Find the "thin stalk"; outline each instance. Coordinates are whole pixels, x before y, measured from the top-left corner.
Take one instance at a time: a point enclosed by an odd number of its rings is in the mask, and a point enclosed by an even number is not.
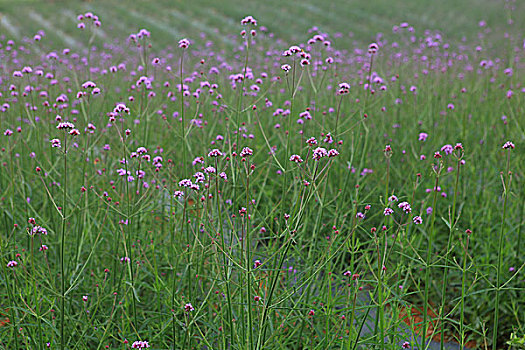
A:
[[[455,213],[456,213],[457,194],[458,190],[459,179],[461,163],[461,155],[457,161],[457,167],[453,200],[452,212],[449,221],[449,232],[447,245],[447,249],[445,253],[444,261],[445,263],[442,281],[443,279],[441,304],[439,325],[441,329],[440,344],[440,349],[443,350],[445,345],[444,336],[444,309],[446,296],[446,292],[448,288],[448,273],[449,265],[448,258],[450,250],[454,228],[456,223]]]
[[[436,212],[436,205],[437,201],[438,193],[437,189],[439,184],[439,178],[442,167],[441,163],[435,166],[438,168],[434,170],[436,174],[435,188],[434,186],[433,208],[431,220],[431,226],[428,238],[427,255],[425,262],[425,284],[423,312],[423,320],[421,336],[422,342],[421,349],[425,349],[427,328],[428,308],[428,301],[430,285],[430,268],[429,264],[431,259],[432,253],[432,247],[434,235],[434,228]]]
[[[32,236],[31,239],[31,260],[33,280],[33,295],[35,307],[35,311],[37,322],[38,330],[38,334],[39,340],[38,349],[41,349],[43,344],[42,331],[41,322],[39,312],[38,298],[37,287],[37,282],[35,266],[34,259],[34,236]]]
[[[185,132],[184,113],[184,100],[183,77],[183,62],[184,54],[185,50],[183,48],[182,54],[180,60],[180,72],[179,70],[180,78],[180,112],[181,114],[180,129],[182,141],[182,164],[181,171],[183,176],[185,175],[186,155],[187,150],[186,149],[186,136]]]
[[[251,270],[251,254],[250,249],[251,249],[249,217],[249,209],[250,205],[249,198],[249,183],[250,175],[247,167],[246,170],[247,174],[246,183],[246,219],[245,217],[246,225],[245,223],[246,231],[245,244],[246,250],[245,269],[247,285],[247,294],[248,298],[247,302],[248,308],[248,321],[247,323],[249,328],[248,333],[248,349],[253,349],[253,338],[252,311]]]
[[[66,290],[65,285],[64,253],[65,247],[65,237],[66,223],[67,207],[66,203],[67,197],[67,141],[67,129],[65,129],[64,134],[64,160],[63,183],[64,184],[63,191],[62,210],[61,214],[62,218],[61,233],[60,261],[61,279],[61,301],[60,336],[60,346],[62,350],[65,349],[65,338],[64,334],[65,316],[65,294]]]
[[[466,245],[464,249],[463,263],[462,272],[462,289],[460,305],[460,337],[461,349],[464,349],[465,341],[464,315],[465,305],[464,301],[466,293],[466,265],[468,253],[468,249],[470,234],[467,230],[467,238]]]
[[[499,239],[498,252],[497,275],[496,290],[495,311],[494,315],[493,336],[493,340],[492,349],[497,350],[498,327],[499,317],[499,308],[501,289],[501,270],[502,260],[503,242],[505,230],[505,222],[507,210],[508,194],[510,190],[512,175],[510,172],[510,148],[507,152],[506,177],[506,182],[503,183],[504,187],[503,196],[504,201],[503,205],[503,209]]]
[[[15,316],[15,300],[14,295],[10,282],[8,278],[4,278],[4,280],[8,294],[8,300],[11,307],[9,308],[12,325],[14,341],[15,341],[15,349],[19,349],[17,330],[18,330],[16,317]],[[2,259],[2,268],[4,276],[7,276],[7,270],[6,265]],[[3,242],[0,240],[0,256],[3,257],[4,255],[3,246]],[[7,227],[8,227],[7,222],[7,213],[4,211],[4,215],[6,230],[5,232],[8,232]],[[3,237],[3,235],[0,235],[0,239]],[[7,246],[8,248],[8,241],[6,240]],[[16,286],[16,284],[13,285]]]

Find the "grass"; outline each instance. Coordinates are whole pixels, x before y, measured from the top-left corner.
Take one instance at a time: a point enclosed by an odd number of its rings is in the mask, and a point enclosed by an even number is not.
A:
[[[2,25],[8,32],[1,38],[0,187],[1,226],[0,245],[0,349],[33,348],[92,349],[141,347],[183,349],[397,349],[406,346],[423,349],[432,338],[443,348],[449,341],[484,349],[508,349],[507,341],[525,334],[523,287],[524,162],[523,87],[523,3],[510,12],[502,2],[404,2],[390,8],[391,2],[334,2],[324,6],[313,2],[172,2],[38,2],[0,3]],[[102,26],[78,30],[76,14],[90,10],[100,17]],[[249,13],[257,18],[258,25],[241,26],[239,21]],[[296,42],[305,50],[287,57],[281,54]],[[135,42],[127,38],[142,28],[152,31]],[[332,44],[305,44],[315,33]],[[191,41],[189,48],[178,48],[178,41],[187,36]],[[378,53],[366,53],[371,42],[378,43]],[[391,31],[405,21],[415,28]],[[43,27],[45,32],[38,42],[32,38]],[[343,81],[352,87],[338,91]],[[303,68],[301,54],[310,60]]]

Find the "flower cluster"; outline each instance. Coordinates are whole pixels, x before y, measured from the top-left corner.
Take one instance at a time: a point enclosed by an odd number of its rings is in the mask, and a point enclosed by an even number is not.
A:
[[[81,14],[77,16],[77,20],[80,22],[76,25],[78,29],[85,29],[86,27],[86,23],[89,25],[91,23],[96,27],[100,27],[101,23],[98,17],[91,12],[86,12],[85,14]]]
[[[140,349],[149,348],[150,346],[148,342],[146,341],[136,341],[134,342],[133,342],[131,347],[134,349]]]

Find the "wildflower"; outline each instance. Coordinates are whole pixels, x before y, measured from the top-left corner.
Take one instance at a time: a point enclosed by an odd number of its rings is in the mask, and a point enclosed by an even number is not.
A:
[[[180,180],[178,184],[181,187],[191,187],[192,185],[192,183],[190,179],[182,179],[184,180]]]
[[[350,84],[343,82],[344,83],[340,83],[339,86],[338,94],[342,95],[347,94],[350,92]]]
[[[417,225],[422,224],[423,222],[422,218],[420,216],[416,216],[413,218],[413,222]]]
[[[335,149],[330,149],[328,152],[328,156],[329,158],[338,156],[339,154],[339,152]]]
[[[303,118],[308,120],[312,119],[312,117],[310,113],[308,112],[310,111],[303,111],[305,112],[301,112],[299,115],[300,118]]]
[[[391,208],[388,207],[384,209],[384,216],[388,216],[394,213],[394,210]]]
[[[252,149],[248,147],[244,147],[240,153],[240,154],[241,157],[245,157],[253,155],[253,151]]]
[[[361,213],[363,212],[359,212],[356,214],[356,218],[359,218],[357,219],[363,220],[365,218],[365,214]]]
[[[197,157],[192,161],[192,165],[194,166],[199,163],[204,163],[204,158],[202,157]]]
[[[282,70],[286,73],[287,73],[291,70],[291,66],[288,64],[283,64],[281,67]]]
[[[514,149],[515,147],[514,143],[510,141],[508,141],[501,147],[504,149]]]
[[[393,195],[389,197],[388,200],[390,202],[394,202],[398,200],[398,198],[394,195]]]
[[[175,190],[177,191],[174,191],[174,197],[177,198],[182,198],[184,196],[184,192],[179,190]]]
[[[86,295],[85,294],[82,298],[83,301],[86,302],[88,301],[88,296]]]
[[[227,174],[225,172],[221,172],[220,174],[219,172],[219,177],[226,181],[227,181]]]
[[[255,26],[257,26],[257,20],[254,19],[253,16],[247,16],[241,20],[241,25],[245,25],[252,24]]]
[[[406,341],[402,344],[402,348],[405,349],[410,349],[410,343]]]
[[[411,212],[411,207],[409,203],[405,201],[398,204],[399,209],[400,208],[407,214]]]
[[[13,131],[9,129],[6,129],[4,133],[5,136],[11,136],[13,133]]]
[[[82,84],[82,88],[85,89],[91,88],[91,89],[96,87],[97,86],[94,82],[90,81],[87,81]]]
[[[299,155],[295,154],[291,156],[289,160],[293,162],[299,163],[303,162],[303,160]]]
[[[317,145],[317,141],[314,137],[310,137],[306,142],[308,144],[312,146]]]
[[[441,149],[441,152],[444,152],[446,156],[447,155],[452,154],[454,149],[450,144],[448,144],[444,145]]]
[[[223,156],[223,154],[220,150],[216,149],[211,150],[208,154],[208,157],[216,157]]]
[[[301,48],[295,45],[293,45],[287,50],[293,54],[301,52],[302,50]]]
[[[13,261],[9,261],[7,264],[7,267],[12,268],[16,267],[19,264],[16,261],[12,260]]]
[[[56,128],[60,130],[67,129],[74,129],[74,127],[75,127],[73,123],[69,122],[65,121],[67,122],[60,122],[57,126]],[[59,117],[58,115],[57,117]]]
[[[180,40],[179,39],[178,46],[179,44],[179,48],[185,49],[189,47],[190,45],[190,43],[188,39],[184,38]]]
[[[255,269],[262,265],[261,261],[259,260],[255,260],[254,263],[254,269]]]
[[[372,55],[376,54],[379,48],[377,43],[371,43],[368,48],[368,52],[371,56]]]
[[[134,341],[131,347],[134,349],[140,349],[149,348],[150,346],[148,342],[146,341]]]
[[[321,147],[317,147],[317,148],[313,150],[313,155],[312,155],[314,160],[318,160],[324,157],[328,156],[328,153],[326,149]]]
[[[47,235],[47,230],[44,228],[40,226],[34,226],[31,231],[28,232],[30,236],[33,236],[37,234],[43,235]]]
[[[423,132],[419,134],[419,136],[418,140],[421,141],[425,141],[427,139],[428,135],[428,134]]]
[[[427,215],[431,215],[433,211],[433,208],[432,207],[428,207],[426,210]]]
[[[334,142],[332,141],[334,141],[332,136],[331,133],[328,133],[323,141],[323,142],[327,143],[331,143],[330,144]]]
[[[186,303],[188,304],[185,304],[184,308],[187,313],[188,311],[188,313],[193,311],[195,310],[191,303]]]

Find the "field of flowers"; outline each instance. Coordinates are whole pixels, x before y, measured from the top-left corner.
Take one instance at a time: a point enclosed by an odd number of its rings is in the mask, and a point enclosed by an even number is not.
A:
[[[133,2],[75,2],[71,7],[27,1],[17,6],[0,4],[0,349],[463,349],[521,349],[525,341],[525,152],[525,31],[523,5],[512,1],[486,2],[486,8],[463,9],[464,13],[408,2],[393,11],[390,17],[408,20],[393,22],[362,5],[350,7],[340,0],[325,9],[310,0],[279,8],[279,2],[231,2],[230,7],[203,0],[200,8],[182,2],[177,10],[166,1],[148,2],[143,10]],[[445,22],[432,20],[434,13]]]

